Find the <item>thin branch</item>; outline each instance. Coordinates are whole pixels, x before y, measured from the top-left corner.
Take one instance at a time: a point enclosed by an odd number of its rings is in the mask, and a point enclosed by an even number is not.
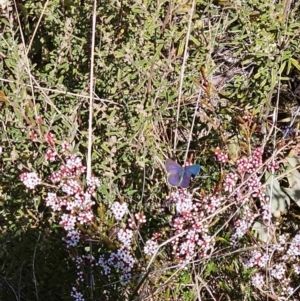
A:
[[[195,7],[195,0],[193,0],[190,12],[189,13],[190,19],[189,17],[188,28],[186,38],[183,61],[182,63],[180,75],[180,80],[179,91],[177,107],[176,124],[174,140],[174,153],[176,150],[177,143],[178,129],[179,116],[180,108],[183,82],[185,69],[186,61],[187,60],[188,46],[191,29],[192,20]]]
[[[90,79],[90,92],[89,113],[89,119],[88,140],[88,144],[87,165],[87,178],[89,179],[91,176],[91,167],[92,147],[92,139],[93,129],[92,124],[93,120],[93,103],[94,83],[94,56],[95,40],[96,20],[96,16],[97,0],[95,0],[94,3],[93,11],[92,36],[91,57]]]

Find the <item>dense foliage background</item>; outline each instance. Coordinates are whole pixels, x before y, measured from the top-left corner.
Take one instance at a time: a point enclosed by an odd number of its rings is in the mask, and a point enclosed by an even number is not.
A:
[[[298,131],[300,86],[299,70],[300,34],[300,10],[298,1],[181,1],[124,0],[118,1],[63,0],[41,1],[8,1],[0,0],[1,31],[0,56],[1,71],[0,88],[1,153],[0,158],[0,300],[295,300],[299,300],[300,246],[299,228],[300,150]],[[201,164],[201,175],[195,178],[187,190],[169,186],[164,163],[167,157],[181,163]]]

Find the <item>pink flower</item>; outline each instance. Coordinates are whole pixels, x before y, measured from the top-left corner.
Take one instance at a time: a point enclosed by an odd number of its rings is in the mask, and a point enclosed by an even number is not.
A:
[[[37,116],[36,119],[37,124],[42,124],[43,122],[43,120],[41,116]]]
[[[33,141],[34,142],[35,142],[39,139],[36,138],[38,137],[36,132],[32,131],[29,133],[29,139]]]
[[[220,147],[217,147],[215,150],[215,155],[218,161],[222,163],[227,163],[228,161],[228,155],[225,153],[221,151]]]
[[[50,149],[47,149],[45,157],[46,160],[51,162],[55,161],[56,155],[57,157],[57,153],[56,151],[49,148]]]
[[[27,188],[34,189],[37,185],[41,184],[41,180],[35,172],[30,172],[32,173],[23,173],[20,175],[20,179]]]
[[[125,203],[114,202],[111,206],[111,209],[116,219],[117,220],[121,220],[124,215],[126,214],[128,209],[127,208],[127,204]]]
[[[64,141],[62,143],[62,149],[64,152],[70,150],[70,146],[68,142]]]
[[[55,138],[54,134],[53,134],[50,132],[48,132],[45,136],[45,140],[49,145],[54,146],[55,144]]]

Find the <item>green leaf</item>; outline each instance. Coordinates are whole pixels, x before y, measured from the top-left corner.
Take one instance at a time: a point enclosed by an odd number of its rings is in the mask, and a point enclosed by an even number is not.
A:
[[[284,187],[282,188],[285,193],[299,206],[300,206],[300,189],[297,189],[287,188]]]
[[[255,237],[262,241],[267,243],[270,242],[271,242],[272,238],[270,234],[270,231],[268,227],[260,222],[261,221],[255,221],[252,227],[253,232],[254,230],[255,236]]]
[[[291,167],[297,167],[295,166],[300,165],[300,157],[290,156],[291,154],[290,152],[290,155],[285,158],[288,162]],[[287,166],[287,164],[284,165]]]
[[[183,40],[185,39],[181,40],[177,50],[177,54],[178,56],[182,56],[183,52],[184,52],[185,40]]]
[[[267,177],[266,185],[267,183],[266,190],[266,195],[269,196],[271,204],[271,212],[273,215],[276,214],[280,214],[286,211],[286,204],[290,205],[290,201],[288,197],[281,188],[279,181],[276,178],[274,174],[269,174],[271,173],[266,172],[266,179]]]
[[[101,148],[107,152],[107,153],[111,154],[111,150],[107,147],[106,143],[102,143],[104,144],[101,144]]]
[[[297,60],[293,58],[290,58],[289,60],[291,64],[292,65],[300,71],[300,66]]]
[[[201,45],[200,41],[196,39],[196,38],[191,35],[190,36],[190,40],[193,41],[196,46],[200,46]]]

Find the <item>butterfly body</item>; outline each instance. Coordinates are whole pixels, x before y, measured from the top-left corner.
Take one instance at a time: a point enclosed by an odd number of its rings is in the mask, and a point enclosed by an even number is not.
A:
[[[166,169],[169,174],[168,177],[168,181],[170,185],[174,186],[178,186],[183,188],[187,188],[188,187],[190,183],[191,177],[197,176],[200,170],[200,165],[195,164],[197,165],[185,166],[183,167],[174,161],[170,159],[166,159]]]

